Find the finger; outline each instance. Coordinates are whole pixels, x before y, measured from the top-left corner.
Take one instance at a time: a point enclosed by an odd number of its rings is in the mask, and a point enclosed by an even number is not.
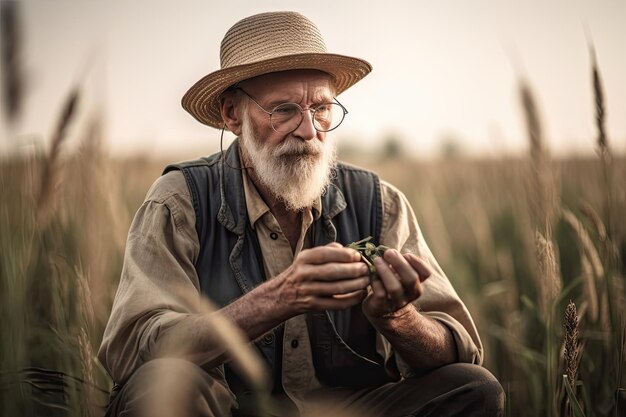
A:
[[[325,246],[332,247],[336,247],[340,248],[344,246],[342,245],[337,242],[332,242],[330,243]]]
[[[383,284],[380,280],[376,280],[371,283],[371,290],[373,294],[373,298],[376,300],[378,305],[388,305],[388,296]]]
[[[392,270],[396,272],[398,278],[401,282],[404,289],[403,302],[412,301],[420,297],[423,293],[423,289],[421,284],[422,279],[416,270],[408,261],[405,256],[401,255],[397,250],[387,250],[384,255],[385,261],[389,262]],[[418,262],[420,259],[412,255]]]
[[[370,300],[371,309],[379,314],[386,314],[393,311],[389,298],[385,289],[381,281],[378,280],[371,283],[370,288],[370,293],[368,296]]]
[[[415,270],[416,270],[420,277],[420,281],[424,281],[432,275],[433,271],[431,267],[430,267],[428,263],[422,259],[411,253],[405,253],[403,256]]]
[[[329,245],[317,247],[311,249],[303,250],[296,259],[304,263],[313,264],[323,264],[331,262],[358,262],[361,258],[359,252],[353,249],[343,247],[339,244],[335,245],[329,244]]]
[[[387,263],[383,258],[379,257],[374,260],[374,264],[383,286],[390,300],[392,308],[403,305],[405,298],[405,290],[402,285],[396,274],[392,271]]]
[[[355,291],[366,289],[369,284],[369,276],[360,276],[362,277],[332,282],[326,282],[314,281],[303,283],[301,288],[301,292],[306,295],[325,296],[343,295],[351,293]]]
[[[404,256],[403,256],[396,250],[387,250],[384,255],[384,259],[391,265],[391,269],[396,273],[402,284],[407,288],[413,288],[415,284],[420,282],[420,277],[417,272]]]
[[[404,278],[399,275],[395,270],[392,265],[389,265],[390,268],[394,273],[397,279],[398,279],[405,290],[405,297],[406,299],[410,298],[410,294],[414,293],[413,288],[420,288],[419,295],[421,295],[421,282],[418,275],[415,272],[415,279],[408,278],[404,277]]]
[[[346,299],[349,299],[356,296],[361,297],[362,297],[367,294],[367,290],[366,288],[362,288],[348,293],[342,294],[334,294],[330,297],[333,299],[340,300]]]
[[[349,308],[360,303],[366,295],[366,290],[359,290],[349,294],[345,294],[337,297],[318,297],[311,300],[311,310],[315,310],[319,311],[324,310],[340,310]]]
[[[328,281],[334,281],[360,277],[368,275],[368,267],[362,262],[339,263],[331,262],[333,263],[319,264],[306,264],[301,266],[298,270],[303,280]]]

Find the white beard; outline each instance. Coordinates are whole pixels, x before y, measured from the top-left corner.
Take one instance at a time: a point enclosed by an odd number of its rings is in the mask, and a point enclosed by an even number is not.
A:
[[[298,211],[311,206],[325,191],[333,177],[336,154],[335,142],[327,135],[323,142],[315,139],[305,141],[289,135],[284,141],[275,146],[267,146],[257,137],[248,114],[244,110],[240,144],[244,153],[255,172],[255,179],[260,181],[262,185],[290,211]]]

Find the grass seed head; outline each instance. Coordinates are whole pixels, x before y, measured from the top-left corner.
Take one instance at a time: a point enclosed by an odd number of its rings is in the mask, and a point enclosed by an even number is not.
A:
[[[566,308],[564,322],[565,333],[564,350],[564,354],[566,374],[573,388],[575,387],[576,377],[578,370],[578,359],[580,352],[578,338],[578,318],[576,305],[570,300]]]
[[[537,260],[540,272],[540,275],[537,281],[537,289],[539,293],[540,306],[546,318],[547,312],[551,310],[552,305],[561,291],[562,287],[560,272],[554,245],[551,240],[547,239],[537,230],[535,239]]]

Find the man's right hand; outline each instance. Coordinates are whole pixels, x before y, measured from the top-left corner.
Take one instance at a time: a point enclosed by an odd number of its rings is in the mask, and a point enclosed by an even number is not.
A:
[[[224,307],[220,311],[226,318],[232,321],[243,330],[250,340],[254,340],[288,319],[303,313],[316,311],[345,309],[360,304],[367,294],[366,288],[369,284],[369,276],[367,267],[361,260],[360,254],[356,250],[343,247],[336,242],[327,245],[304,250],[297,255],[291,265],[280,274],[266,281]],[[203,326],[202,322],[197,326]]]
[[[287,309],[286,315],[291,316],[312,311],[335,310],[348,308],[361,302],[366,294],[366,288],[369,284],[369,278],[367,266],[361,260],[360,254],[355,250],[344,247],[337,243],[332,243],[327,245],[304,250],[297,255],[291,266],[275,278],[278,282],[277,307]]]

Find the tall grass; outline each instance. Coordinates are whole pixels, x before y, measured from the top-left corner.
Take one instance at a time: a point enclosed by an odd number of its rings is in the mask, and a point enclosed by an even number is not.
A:
[[[3,339],[0,344],[1,362],[0,408],[2,415],[97,416],[103,414],[112,382],[95,357],[109,313],[121,269],[125,237],[131,219],[152,179],[158,175],[160,166],[151,165],[152,172],[135,178],[128,174],[138,172],[141,161],[111,161],[101,149],[101,123],[97,115],[86,120],[80,146],[75,152],[61,156],[66,137],[65,132],[78,113],[79,90],[72,89],[60,114],[50,150],[44,154],[0,161],[0,193],[5,196],[0,207],[0,225],[3,231],[0,240],[0,313],[9,320],[0,321]],[[206,314],[217,330],[216,335],[235,364],[258,396],[259,408],[267,405],[265,372],[259,360],[234,326],[218,315],[207,301],[198,298],[185,301],[199,313]],[[163,356],[185,357],[185,346],[178,341],[162,352]]]
[[[527,197],[529,180],[528,161],[516,159],[501,161],[469,161],[410,163],[389,162],[375,167],[382,175],[405,191],[414,207],[427,241],[476,320],[486,349],[486,366],[498,376],[508,394],[510,416],[545,416],[557,414],[562,398],[564,315],[568,300],[572,299],[579,309],[579,331],[582,348],[577,382],[579,395],[588,416],[615,415],[618,387],[625,387],[624,378],[616,373],[624,361],[622,342],[618,341],[623,332],[619,324],[620,310],[612,311],[618,325],[611,326],[608,297],[614,303],[625,295],[624,288],[617,288],[624,279],[624,264],[612,270],[612,291],[606,292],[607,259],[602,248],[603,234],[583,212],[604,205],[601,161],[586,158],[550,162],[553,172],[561,172],[559,214],[555,219],[552,242],[562,281],[561,287],[547,281],[539,266],[536,224],[533,220],[533,202]],[[579,234],[567,224],[567,207],[586,231],[589,243],[596,248],[597,257],[592,254],[588,269]],[[548,331],[548,314],[542,307],[542,285],[550,284],[552,323]],[[591,319],[589,288],[595,289],[598,300],[598,320]],[[622,158],[614,158],[615,178],[626,178],[626,161]],[[548,343],[549,339],[553,366],[548,382]],[[553,400],[549,400],[547,390],[551,384]],[[624,238],[620,237],[620,247],[624,248]],[[622,201],[621,210],[626,209]]]
[[[623,216],[626,209],[624,190],[626,173],[623,159],[611,157],[607,136],[603,129],[605,111],[598,67],[594,60],[590,86],[595,95],[597,125],[599,130],[597,143],[599,159],[552,161],[542,132],[540,112],[535,94],[527,81],[521,82],[520,95],[522,114],[528,126],[529,159],[482,163],[461,162],[429,164],[411,169],[405,166],[394,166],[392,180],[400,184],[405,175],[413,180],[400,186],[411,196],[431,246],[446,248],[436,254],[459,290],[466,298],[486,342],[488,367],[499,377],[508,393],[510,415],[541,416],[561,415],[564,402],[581,405],[574,415],[596,416],[617,415],[625,412],[623,367],[624,363],[624,249],[626,245]],[[562,379],[568,367],[563,346],[565,311],[569,298],[579,307],[580,346],[578,354],[579,365],[576,380]],[[571,386],[571,399],[567,389],[567,380]]]
[[[600,161],[576,160],[550,163],[563,174],[561,193],[562,206],[571,207],[556,224],[553,243],[563,279],[562,289],[551,289],[554,317],[550,335],[541,302],[541,269],[536,258],[539,246],[531,214],[531,204],[526,196],[528,180],[527,163],[522,160],[481,162],[460,160],[453,163],[389,163],[376,166],[381,175],[404,189],[415,207],[427,240],[474,316],[486,347],[487,366],[498,376],[508,393],[511,415],[548,416],[548,407],[558,407],[562,399],[560,387],[564,364],[560,363],[565,305],[570,298],[579,306],[581,351],[576,392],[588,416],[600,416],[616,410],[617,387],[625,384],[618,371],[624,357],[618,304],[623,306],[623,266],[618,271],[605,264],[601,228],[575,209],[584,197],[586,209],[602,207],[603,195],[599,190],[603,177]],[[108,389],[110,382],[94,357],[108,314],[120,271],[126,230],[151,181],[159,174],[162,163],[138,160],[114,161],[89,146],[82,146],[79,153],[65,157],[59,165],[58,182],[46,224],[37,223],[36,200],[45,157],[1,161],[0,190],[6,198],[0,204],[1,285],[2,341],[2,412],[7,415],[32,415],[44,410],[50,415],[75,415],[85,409],[83,390],[93,382],[99,388]],[[49,389],[56,387],[41,375],[23,373],[31,367],[57,370],[89,382],[67,386],[65,400]],[[547,400],[547,337],[552,340],[553,405]],[[615,177],[626,174],[624,160],[614,159]],[[94,387],[92,404],[103,405],[107,397]],[[594,255],[585,255],[584,239],[597,248]],[[574,215],[577,227],[586,229],[586,236],[567,222]],[[52,404],[64,404],[65,409],[49,411]]]

